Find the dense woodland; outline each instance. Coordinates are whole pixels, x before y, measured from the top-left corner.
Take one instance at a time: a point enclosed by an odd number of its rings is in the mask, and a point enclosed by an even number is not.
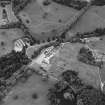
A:
[[[99,90],[96,89],[89,85],[87,85],[84,83],[83,82],[78,76],[78,73],[72,70],[68,70],[62,73],[62,80],[55,84],[54,87],[50,88],[49,90],[48,97],[50,104],[51,105],[59,105],[57,104],[62,105],[105,105],[105,94],[104,94]],[[65,80],[68,83],[64,83]],[[67,93],[67,97],[66,95]]]
[[[21,52],[22,53],[18,53],[17,51],[17,53],[14,51],[12,51],[12,52],[6,55],[1,57],[0,60],[0,78],[8,79],[11,75],[12,76],[13,73],[20,69],[23,65],[27,65],[30,61],[27,57],[26,55],[25,57],[25,54]]]

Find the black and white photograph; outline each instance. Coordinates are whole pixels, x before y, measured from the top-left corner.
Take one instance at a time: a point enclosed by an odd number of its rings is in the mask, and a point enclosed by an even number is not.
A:
[[[0,105],[105,105],[105,0],[0,0]]]

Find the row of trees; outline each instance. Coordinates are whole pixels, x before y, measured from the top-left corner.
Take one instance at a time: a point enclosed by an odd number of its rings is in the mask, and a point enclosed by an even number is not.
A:
[[[90,32],[85,32],[83,33],[77,32],[74,36],[70,37],[69,42],[74,43],[85,43],[85,41],[83,41],[85,37],[86,38],[96,37],[100,38],[104,36],[105,36],[105,28],[96,28],[96,29]]]
[[[99,90],[91,86],[86,84],[78,77],[78,73],[72,70],[65,70],[67,71],[63,72],[61,76],[62,76],[62,80],[57,83],[52,87],[48,90],[48,99],[50,103],[50,105],[105,105],[105,94],[103,93]],[[64,82],[65,80],[67,83],[67,84]]]
[[[76,0],[53,0],[54,2],[67,6],[71,7],[75,9],[80,10],[84,7],[86,6],[87,2],[86,1]]]
[[[86,32],[82,33],[76,32],[78,33],[74,36],[81,38],[85,38],[94,37],[100,37],[105,35],[105,28],[96,28],[96,29],[90,32]]]
[[[20,24],[18,23],[20,22],[14,22],[10,23],[8,25],[8,23],[4,25],[2,25],[1,24],[0,29],[9,29],[14,28],[18,28]]]
[[[86,1],[76,0],[53,0],[53,1],[63,5],[71,7],[76,9],[79,10],[86,6],[87,2]],[[92,5],[100,6],[104,6],[105,4],[105,0],[92,0]]]
[[[62,41],[65,40],[66,36],[66,34],[62,34],[61,36],[56,36],[48,37],[47,36],[45,40],[36,39],[34,38],[35,39],[35,43],[38,44],[48,42],[54,41],[55,40],[64,42]]]
[[[105,36],[105,28],[96,28],[96,29],[90,32],[85,32],[83,33],[77,32],[74,36],[70,37],[69,42],[74,43],[86,43],[81,40],[85,38],[97,37],[101,38],[101,37]]]

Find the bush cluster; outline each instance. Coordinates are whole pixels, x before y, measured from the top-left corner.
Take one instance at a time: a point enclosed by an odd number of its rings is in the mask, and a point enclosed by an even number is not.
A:
[[[79,0],[53,0],[54,2],[67,6],[71,7],[75,9],[80,10],[84,7],[86,6],[87,2]]]
[[[30,4],[31,0],[12,0],[12,7],[15,12],[16,13],[17,13],[22,10],[25,8],[23,7],[26,7],[29,2]]]
[[[58,82],[52,87],[48,90],[48,98],[50,105],[105,105],[105,94],[103,93],[99,90],[93,87],[82,82],[82,80],[78,77],[78,73],[72,70],[68,70],[64,72],[63,72],[61,76],[62,76],[62,80]],[[78,91],[74,91],[77,89],[79,89]],[[67,84],[64,82],[65,80],[67,83]]]
[[[87,2],[86,1],[76,0],[53,0],[54,2],[67,6],[71,7],[75,9],[80,10],[84,7],[86,6]],[[100,6],[104,6],[105,4],[105,0],[93,0],[92,3],[92,5]]]
[[[1,57],[0,60],[0,79],[2,77],[6,79],[10,77],[10,76],[24,65],[27,65],[30,61],[25,55],[23,52],[16,52],[12,51],[12,52],[6,55]]]
[[[88,65],[98,66],[99,67],[100,66],[102,62],[97,62],[94,57],[92,51],[90,51],[90,49],[83,47],[82,47],[78,53],[77,59],[79,59],[77,60],[83,63],[90,64]]]

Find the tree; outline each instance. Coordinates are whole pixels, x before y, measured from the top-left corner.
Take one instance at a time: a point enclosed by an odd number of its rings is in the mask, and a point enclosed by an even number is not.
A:
[[[105,96],[101,91],[94,88],[88,88],[88,85],[87,87],[81,90],[77,95],[77,102],[80,101],[82,101],[80,102],[84,104],[82,105],[104,105],[105,103],[105,97],[104,99]]]
[[[105,35],[104,29],[100,28],[97,28],[94,32],[99,36],[103,35],[104,33]]]
[[[61,76],[63,80],[67,82],[67,84],[68,82],[70,86],[71,84],[73,88],[77,91],[81,89],[83,86],[84,88],[84,83],[83,82],[78,76],[78,72],[77,72],[73,70],[65,70],[67,71],[63,72]]]
[[[105,0],[93,0],[92,3],[93,5],[100,6],[104,6],[105,4]]]
[[[66,38],[66,34],[62,34],[60,37],[63,39],[65,39]]]
[[[73,88],[68,87],[68,85],[64,83],[61,81],[57,83],[53,86],[55,87],[50,88],[48,92],[48,96],[47,94],[48,98],[48,100],[49,100],[51,105],[59,105],[57,104],[62,105],[76,105],[76,99],[75,94],[72,89]]]
[[[48,36],[47,41],[48,42],[52,41],[51,40]]]
[[[54,36],[53,35],[52,40],[55,40],[57,38]]]

